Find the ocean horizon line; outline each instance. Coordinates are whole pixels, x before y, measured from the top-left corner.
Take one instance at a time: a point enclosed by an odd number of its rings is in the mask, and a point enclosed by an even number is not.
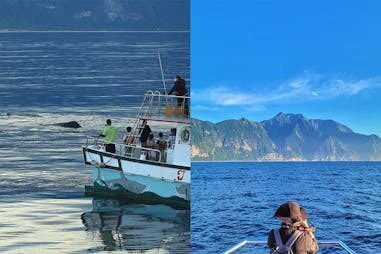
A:
[[[82,32],[89,33],[190,33],[190,30],[16,30],[0,29],[0,33],[62,33],[84,33]]]
[[[347,160],[334,160],[330,161],[316,160],[218,160],[212,161],[214,160],[202,161],[199,160],[195,161],[191,160],[191,163],[222,163],[220,162],[234,163],[251,162],[256,163],[271,162],[271,163],[275,162],[279,163],[286,162],[294,162],[298,163],[309,162],[315,163],[313,162],[325,162],[330,163],[343,162],[347,163],[348,162],[353,163],[362,162],[360,163],[369,162],[373,162],[377,163],[381,162],[381,160],[366,160],[368,161],[360,160],[351,160],[353,161]]]

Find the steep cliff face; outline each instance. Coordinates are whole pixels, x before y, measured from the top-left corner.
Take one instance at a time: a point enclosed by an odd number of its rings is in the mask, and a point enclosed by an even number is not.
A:
[[[341,124],[331,120],[308,119],[304,116],[299,114],[290,114],[280,113],[273,118],[260,122],[252,122],[246,119],[232,120],[228,120],[215,124],[194,119],[192,121],[192,135],[193,133],[192,157],[196,160],[305,160],[328,161],[381,160],[381,139],[375,135],[364,135],[355,133],[347,127]]]
[[[268,137],[265,130],[260,123],[252,122],[246,119],[234,120],[228,120],[215,124],[194,119],[192,119],[192,139],[193,143],[192,147],[192,151],[200,150],[198,154],[191,154],[195,159],[202,160],[244,160],[242,159],[252,160],[258,158],[263,158],[274,153],[274,145]]]
[[[243,118],[237,121],[231,120],[227,120],[217,124],[216,125],[218,131],[217,134],[221,139],[218,143],[222,144],[216,154],[217,158],[225,159],[244,159],[261,158],[273,152],[274,145],[268,137],[261,124],[247,120]]]
[[[192,119],[191,125],[191,129],[192,155],[194,158],[211,160],[215,159],[214,153],[218,146],[218,142],[219,138],[217,134],[217,129],[214,123],[205,121],[201,121],[196,119]]]

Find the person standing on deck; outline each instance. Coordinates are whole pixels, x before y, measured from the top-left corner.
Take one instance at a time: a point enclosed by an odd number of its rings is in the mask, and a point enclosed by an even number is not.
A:
[[[177,74],[174,81],[174,85],[173,87],[168,93],[170,96],[174,91],[176,96],[187,96],[188,94],[186,87],[186,84],[184,79],[183,79],[178,75]],[[185,117],[189,117],[189,99],[187,98],[177,98],[177,104],[178,107],[182,107],[183,105],[183,116]]]
[[[130,154],[131,154],[132,150],[132,147],[128,145],[130,145],[134,143],[134,134],[132,133],[132,129],[129,125],[126,129],[126,133],[124,134],[122,139],[124,144],[128,146],[124,148],[125,155]]]
[[[178,74],[175,78],[174,82],[174,86],[172,88],[168,93],[170,96],[174,91],[176,96],[183,96],[187,94],[187,91],[185,85],[186,84],[184,79],[182,79]]]
[[[309,227],[307,221],[307,212],[295,202],[289,202],[281,205],[276,211],[274,217],[278,218],[282,223],[280,229],[274,229],[269,232],[268,241],[268,246],[270,250],[270,253],[283,253],[306,254],[315,254],[318,250],[318,245],[313,233],[314,227]]]
[[[159,134],[159,137],[156,144],[158,149],[160,150],[161,156],[161,161],[163,162],[165,161],[165,157],[166,157],[165,151],[167,148],[168,144],[166,140],[164,139],[163,134],[161,131]],[[158,161],[158,158],[157,159]]]
[[[132,128],[130,126],[126,128],[126,132],[127,131],[124,135],[122,139],[123,139],[123,143],[127,145],[133,144],[134,142],[134,137],[132,132]]]
[[[149,125],[145,124],[144,127],[141,132],[140,136],[141,146],[143,147],[147,147],[147,140],[152,131]]]
[[[176,144],[176,128],[171,128],[171,131],[169,135],[168,142],[168,146],[170,147]]]
[[[106,150],[106,152],[115,153],[116,149],[115,148],[115,137],[117,132],[117,128],[111,125],[112,123],[110,119],[107,119],[105,129],[104,127],[103,133],[98,136],[104,137],[104,142]]]
[[[185,80],[183,79],[178,75],[175,78],[174,82],[174,86],[173,87],[168,93],[170,96],[174,91],[176,96],[184,96],[188,93],[187,92],[185,84]],[[183,102],[184,99],[182,98],[177,98],[178,104],[178,106],[181,106]]]
[[[155,146],[154,140],[154,136],[151,132],[148,137],[146,142],[147,148],[153,149],[157,148]],[[156,151],[150,150],[149,150],[147,154],[148,161],[149,160],[156,160]]]

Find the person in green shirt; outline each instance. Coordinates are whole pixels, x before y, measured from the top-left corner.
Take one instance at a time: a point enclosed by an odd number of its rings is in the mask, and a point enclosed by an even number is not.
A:
[[[110,119],[107,119],[105,129],[104,127],[103,133],[98,136],[100,136],[104,137],[104,142],[106,150],[106,152],[115,153],[115,137],[117,132],[117,128],[111,125],[112,123]]]

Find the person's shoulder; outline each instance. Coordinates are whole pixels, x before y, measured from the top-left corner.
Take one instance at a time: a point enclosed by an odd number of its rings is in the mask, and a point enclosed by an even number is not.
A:
[[[117,127],[110,125],[108,126],[107,127],[106,125],[105,130],[111,130],[109,131],[117,130]]]
[[[267,240],[269,248],[271,248],[275,247],[275,235],[274,233],[276,229],[271,229],[268,234],[268,238]]]
[[[268,234],[269,239],[270,238],[274,238],[275,230],[277,229],[271,229]]]
[[[298,238],[295,243],[296,249],[299,251],[308,251],[308,253],[316,253],[318,249],[318,245],[315,239],[312,238],[304,232],[298,237]]]
[[[297,240],[300,242],[302,242],[308,244],[314,241],[306,232],[301,232],[301,233]]]

